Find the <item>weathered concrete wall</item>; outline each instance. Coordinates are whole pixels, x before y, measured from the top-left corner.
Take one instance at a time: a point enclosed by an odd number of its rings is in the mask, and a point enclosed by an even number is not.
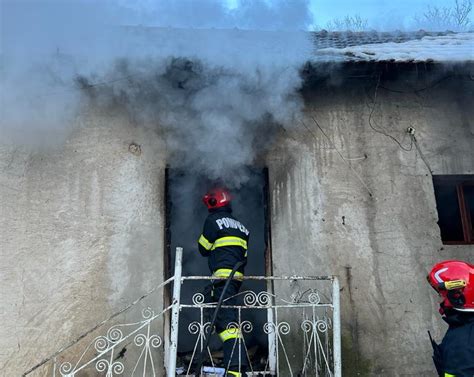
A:
[[[426,331],[431,329],[439,340],[445,328],[437,311],[437,298],[425,278],[430,267],[440,259],[460,258],[474,263],[474,246],[444,246],[441,242],[431,176],[416,147],[404,152],[391,138],[374,131],[368,122],[376,81],[369,79],[350,80],[340,87],[313,86],[306,91],[307,110],[305,125],[296,125],[269,154],[268,162],[270,174],[273,259],[275,274],[337,274],[341,281],[344,376],[374,375],[379,376],[431,376],[435,374],[431,359],[431,348]],[[465,78],[444,80],[429,90],[416,93],[398,93],[378,88],[377,105],[372,116],[375,126],[398,139],[404,147],[410,149],[410,139],[405,131],[409,125],[415,127],[420,148],[435,174],[474,174],[474,113],[472,104],[474,81]],[[426,82],[414,80],[406,87],[407,76],[401,75],[399,79],[380,85],[411,91],[410,87],[422,87]],[[428,76],[424,79],[435,80],[440,76]],[[321,130],[311,118],[316,118]]]
[[[138,297],[163,279],[163,199],[165,152],[164,147],[158,136],[151,131],[134,127],[122,118],[108,113],[91,113],[82,114],[66,143],[39,151],[0,144],[0,320],[1,324],[0,345],[0,375],[16,376],[62,347],[93,325]],[[141,151],[134,154],[128,150],[131,143],[141,145]]]
[[[405,152],[388,137],[374,131],[368,124],[374,82],[357,79],[336,87],[312,85],[305,93],[307,104],[306,122],[286,132],[267,157],[270,174],[273,261],[275,274],[337,274],[341,279],[344,363],[345,375],[432,376],[431,351],[426,332],[430,328],[439,339],[445,329],[437,312],[437,299],[424,280],[428,269],[437,259],[460,258],[474,262],[474,246],[443,246],[440,239],[431,176],[416,147]],[[73,133],[64,145],[37,152],[9,145],[0,145],[0,322],[0,374],[7,376],[17,375],[64,345],[94,324],[136,298],[163,279],[164,170],[166,158],[163,142],[157,134],[131,125],[115,114],[90,112],[82,114]],[[473,130],[472,81],[448,78],[423,93],[397,93],[378,88],[376,108],[372,116],[377,125],[409,147],[411,139],[404,132],[409,125],[415,127],[420,148],[435,174],[473,174]],[[406,90],[407,77],[400,74],[398,80],[382,82],[383,86]],[[141,146],[141,153],[131,154],[128,147],[133,141]],[[310,117],[317,119],[321,130]],[[410,85],[423,85],[415,80]]]

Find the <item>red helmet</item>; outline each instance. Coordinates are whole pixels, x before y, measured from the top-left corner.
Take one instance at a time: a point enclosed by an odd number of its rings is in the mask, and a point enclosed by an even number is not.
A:
[[[210,209],[223,207],[231,203],[232,198],[228,190],[221,188],[216,188],[211,190],[210,190],[204,195],[202,199],[207,208]]]
[[[439,263],[434,266],[427,277],[429,283],[440,295],[443,299],[440,305],[440,313],[443,315],[446,309],[454,309],[462,311],[474,312],[474,265],[458,260],[448,260]]]

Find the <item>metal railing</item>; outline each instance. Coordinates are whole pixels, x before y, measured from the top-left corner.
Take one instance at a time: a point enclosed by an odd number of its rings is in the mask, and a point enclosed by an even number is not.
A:
[[[206,337],[211,331],[207,313],[215,309],[216,303],[207,302],[201,291],[194,294],[190,303],[181,303],[181,287],[186,282],[216,279],[204,276],[182,276],[182,248],[177,247],[176,251],[174,276],[161,284],[122,310],[87,332],[70,344],[27,371],[23,375],[47,375],[67,377],[78,376],[103,375],[107,377],[119,376],[161,376],[174,377],[178,375],[194,376],[192,369],[203,349]],[[247,375],[300,376],[322,376],[341,377],[341,354],[339,288],[338,278],[332,276],[246,276],[243,281],[259,281],[266,282],[267,290],[259,292],[244,290],[231,299],[237,300],[238,305],[226,305],[226,299],[222,307],[236,310],[238,321],[227,325],[228,329],[238,331],[243,335],[235,339],[234,350],[247,358]],[[172,303],[159,312],[146,307],[142,312],[139,321],[111,325],[102,335],[91,338],[93,331],[100,329],[118,315],[133,307],[151,293],[164,288],[173,282]],[[226,368],[217,352],[209,347],[202,353],[207,355],[207,366],[201,369],[201,376],[221,376]],[[247,345],[247,339],[254,337],[256,332],[258,337],[266,337],[262,343],[267,347],[264,359],[255,363]],[[184,355],[178,355],[178,337],[183,330],[187,330],[188,337],[194,345],[192,351]],[[265,313],[266,322],[258,324],[252,321],[252,313],[257,311]],[[193,311],[195,319],[186,324],[180,317],[181,311]],[[80,352],[71,350],[87,342]],[[65,356],[76,358],[74,362],[64,360]]]

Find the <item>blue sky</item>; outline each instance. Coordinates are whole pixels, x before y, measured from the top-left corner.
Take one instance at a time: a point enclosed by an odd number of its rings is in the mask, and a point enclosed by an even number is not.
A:
[[[393,29],[400,25],[399,27],[408,27],[412,22],[415,15],[423,12],[428,6],[449,7],[454,3],[454,0],[350,0],[310,0],[310,6],[314,19],[316,25],[323,27],[331,20],[335,18],[342,18],[348,15],[358,15],[369,20],[369,25],[374,26],[384,26],[389,29]],[[238,4],[239,0],[222,0],[227,2],[230,7],[234,7]],[[266,0],[271,3],[273,0]]]
[[[324,25],[331,19],[343,17],[348,14],[358,14],[369,20],[369,24],[395,24],[399,23],[404,24],[410,23],[415,14],[420,13],[429,5],[434,6],[450,6],[455,0],[398,0],[394,1],[386,0],[311,0],[311,9],[317,24]]]

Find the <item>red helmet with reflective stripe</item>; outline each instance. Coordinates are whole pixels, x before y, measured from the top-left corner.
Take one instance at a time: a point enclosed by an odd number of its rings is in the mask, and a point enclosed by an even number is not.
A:
[[[211,209],[223,207],[230,204],[232,198],[228,190],[224,188],[217,188],[210,190],[206,193],[202,199],[207,208]]]
[[[460,311],[474,312],[474,265],[458,260],[448,260],[436,264],[429,273],[427,277],[430,284],[440,295],[443,299],[440,305],[440,313],[443,315],[446,309],[454,309]]]

